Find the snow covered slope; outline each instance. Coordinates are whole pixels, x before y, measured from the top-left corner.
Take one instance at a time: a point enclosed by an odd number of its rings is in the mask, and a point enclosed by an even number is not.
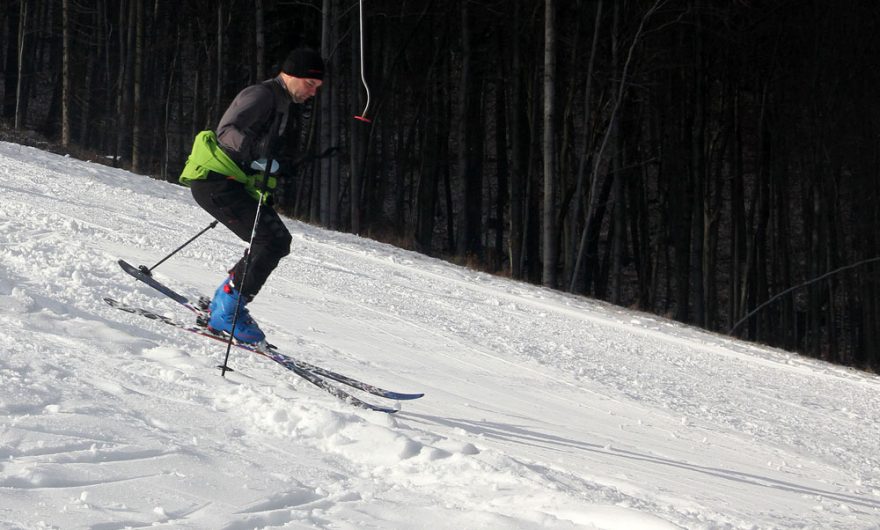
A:
[[[427,393],[394,415],[355,410],[263,358],[233,349],[231,364],[237,371],[222,379],[215,368],[225,352],[224,346],[106,306],[103,296],[155,309],[182,321],[187,312],[121,273],[115,259],[150,265],[212,221],[181,187],[11,144],[0,146],[0,528],[206,528],[459,529],[880,528],[880,381],[878,377],[715,336],[659,318],[478,273],[367,240],[289,221],[294,247],[251,308],[272,341],[290,355],[395,390]],[[156,270],[156,275],[190,297],[211,293],[245,246],[220,226]]]

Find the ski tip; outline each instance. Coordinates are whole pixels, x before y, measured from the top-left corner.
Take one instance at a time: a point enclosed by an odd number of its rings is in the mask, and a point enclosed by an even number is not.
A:
[[[129,263],[123,259],[118,259],[117,263],[123,270],[132,275],[142,274],[149,277],[152,277],[152,270],[145,265],[140,265],[136,266]]]
[[[424,393],[414,393],[410,394],[406,393],[390,392],[390,391],[381,396],[390,399],[402,401],[406,401],[419,399],[425,395]]]

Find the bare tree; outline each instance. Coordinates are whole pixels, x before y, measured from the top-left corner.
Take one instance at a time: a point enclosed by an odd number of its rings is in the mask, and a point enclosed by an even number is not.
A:
[[[543,121],[543,166],[544,188],[543,215],[543,267],[542,284],[553,289],[557,282],[558,244],[556,189],[558,180],[556,172],[556,111],[555,107],[556,53],[555,5],[553,0],[545,0],[543,96],[544,100]]]
[[[339,220],[338,211],[339,177],[338,169],[334,164],[334,158],[328,158],[320,161],[320,218],[323,225],[332,228],[336,228]],[[322,15],[322,27],[321,54],[329,64],[328,77],[333,76],[336,55],[334,51],[337,38],[337,5],[333,0],[323,0]],[[336,107],[334,99],[335,91],[321,91],[317,99],[321,119],[319,124],[320,134],[320,149],[323,151],[330,148],[336,136],[337,123],[334,119]]]
[[[16,87],[14,129],[24,128],[26,120],[26,102],[27,94],[24,67],[26,63],[26,51],[29,17],[28,0],[21,0],[20,9],[18,19],[19,23],[18,32],[17,48],[15,52],[18,58],[17,65],[17,80]]]
[[[459,227],[458,255],[480,256],[482,252],[483,163],[482,162],[484,138],[482,132],[482,79],[476,63],[476,44],[473,34],[476,30],[472,21],[474,8],[470,2],[464,1],[461,5],[461,72],[459,88],[458,147],[458,162],[457,167],[460,179],[463,184],[463,196]]]
[[[617,117],[627,85],[629,69],[633,59],[635,50],[640,41],[645,25],[650,17],[664,4],[666,0],[655,0],[654,4],[642,17],[630,44],[626,60],[624,62],[613,105],[605,132],[598,150],[593,159],[592,181],[585,216],[585,223],[581,235],[577,257],[568,290],[573,290],[580,273],[587,242],[587,237],[590,233],[599,183],[599,170],[603,161],[605,150],[614,131],[613,125]]]
[[[509,255],[511,275],[515,278],[522,278],[524,273],[523,268],[524,255],[523,248],[525,230],[524,225],[525,215],[524,192],[526,176],[526,160],[528,149],[525,139],[526,135],[525,113],[524,108],[525,99],[523,87],[525,76],[513,75],[509,83],[511,104],[508,112],[510,116],[511,162],[509,212]],[[522,0],[513,0],[512,19],[513,31],[501,33],[507,38],[511,49],[511,72],[522,72],[522,52],[520,42],[521,8]]]
[[[137,172],[144,172],[142,156],[144,139],[143,123],[142,125],[144,100],[143,96],[144,74],[144,20],[145,16],[143,0],[134,0],[135,20],[135,42],[133,72],[132,133],[132,149],[131,153],[132,171]]]
[[[71,88],[70,78],[71,46],[71,39],[70,0],[62,0],[62,97],[61,142],[62,146],[69,147],[70,143],[70,132],[71,126],[70,122]]]
[[[264,0],[254,0],[254,14],[255,22],[254,26],[256,65],[256,79],[261,80],[267,76],[265,42],[264,11]]]

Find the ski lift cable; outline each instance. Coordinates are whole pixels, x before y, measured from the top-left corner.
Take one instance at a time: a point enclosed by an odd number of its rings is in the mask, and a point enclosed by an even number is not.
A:
[[[353,117],[356,119],[368,123],[372,121],[366,117],[366,115],[370,105],[370,91],[365,77],[364,42],[364,31],[363,8],[363,0],[359,0],[359,21],[360,43],[360,71],[362,84],[366,92],[366,104],[361,114]]]

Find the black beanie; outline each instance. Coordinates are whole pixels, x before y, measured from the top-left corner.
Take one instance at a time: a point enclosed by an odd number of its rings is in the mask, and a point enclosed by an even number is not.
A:
[[[283,63],[281,71],[286,74],[300,78],[309,78],[323,80],[324,74],[324,62],[321,56],[315,51],[309,48],[299,48],[290,52]]]

